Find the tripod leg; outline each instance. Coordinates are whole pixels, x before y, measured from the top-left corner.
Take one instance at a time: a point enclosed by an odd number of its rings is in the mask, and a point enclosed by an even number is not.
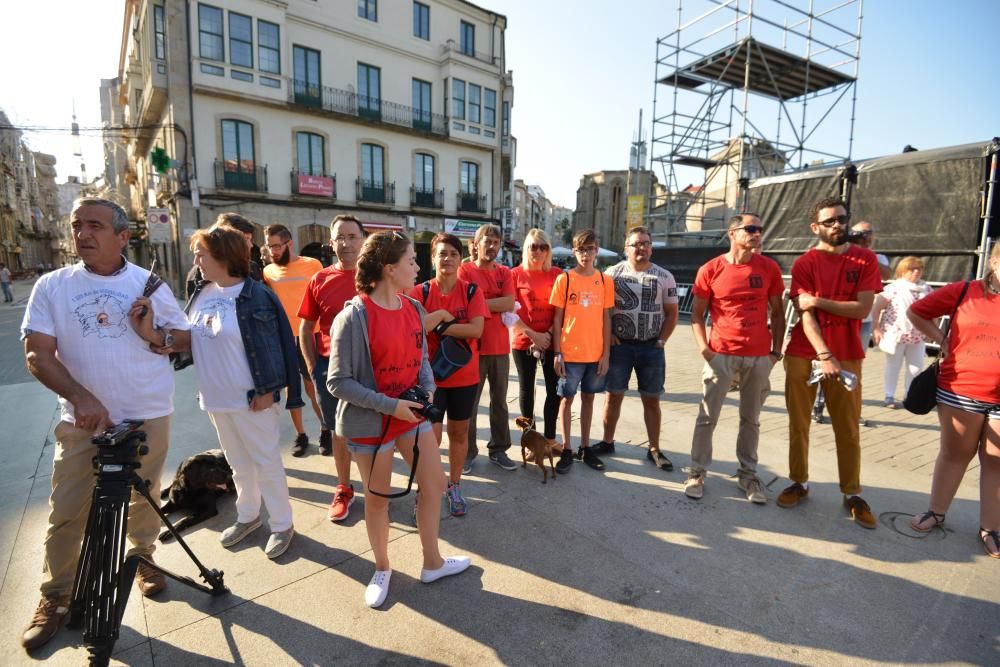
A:
[[[174,579],[180,582],[203,591],[216,595],[229,592],[223,581],[223,572],[214,569],[209,571],[199,560],[170,521],[153,499],[145,482],[136,473],[132,481],[133,488],[144,497],[160,518],[167,530],[184,550],[197,567],[202,577],[211,588],[206,588],[187,577],[179,576],[148,561],[148,564]]]

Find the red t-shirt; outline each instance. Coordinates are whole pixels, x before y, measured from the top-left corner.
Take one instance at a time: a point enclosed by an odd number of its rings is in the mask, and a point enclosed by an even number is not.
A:
[[[394,310],[385,309],[378,305],[367,295],[362,294],[361,298],[366,310],[368,321],[369,345],[377,392],[395,398],[416,384],[423,359],[423,323],[416,307],[403,296],[397,297],[401,303],[401,308]],[[387,419],[391,421],[381,441],[383,445],[413,428],[420,422],[409,422],[383,415],[383,430]],[[353,439],[360,444],[379,444],[379,436]]]
[[[803,292],[835,301],[855,301],[860,291],[882,292],[882,284],[878,270],[878,262],[873,252],[852,244],[843,254],[837,254],[811,249],[797,259],[792,266],[791,299]],[[860,338],[861,319],[841,317],[817,308],[813,311],[818,321],[825,344],[836,358],[843,360],[858,360],[866,357]],[[786,354],[797,357],[812,358],[817,354],[806,337],[800,320],[793,329]]]
[[[446,296],[441,293],[437,280],[430,280],[427,300],[423,299],[423,284],[418,284],[410,291],[409,295],[423,304],[428,313],[442,309],[453,315],[459,324],[468,323],[472,318],[479,317],[489,318],[489,313],[485,301],[477,287],[470,304],[468,297],[468,283],[460,279]],[[472,356],[469,363],[444,380],[436,380],[437,386],[446,388],[478,385],[480,379],[479,372],[479,339],[466,339],[472,350]],[[433,358],[440,344],[441,337],[432,331],[428,335],[428,356]]]
[[[528,327],[537,332],[549,332],[554,318],[555,309],[549,302],[555,280],[563,271],[554,267],[547,271],[529,271],[518,265],[511,272],[515,293],[515,299],[521,306],[517,313],[520,318]],[[512,347],[518,350],[528,350],[532,342],[526,334],[515,331]]]
[[[955,394],[989,403],[1000,403],[1000,334],[996,333],[1000,321],[1000,296],[987,296],[982,281],[973,281],[970,285],[950,326],[949,339],[950,354],[940,363],[938,386]],[[964,286],[964,281],[950,284],[939,289],[914,303],[910,308],[913,313],[925,319],[932,319],[951,314]]]
[[[693,288],[695,296],[708,300],[712,324],[709,341],[710,348],[716,352],[729,355],[748,356],[765,356],[771,351],[772,336],[768,326],[768,297],[783,294],[784,286],[779,266],[771,259],[754,254],[748,264],[732,264],[722,255],[711,260],[699,268]]]
[[[318,322],[318,329],[315,336],[317,354],[324,357],[330,357],[330,332],[334,318],[356,294],[355,278],[356,270],[342,270],[331,266],[321,270],[311,278],[306,288],[298,313],[299,318]]]
[[[463,262],[460,267],[458,274],[459,278],[467,282],[475,282],[484,299],[487,300],[515,294],[510,268],[495,263],[493,269],[487,270],[480,269],[475,262]],[[509,331],[503,323],[499,312],[485,320],[483,333],[480,339],[480,354],[487,355],[505,355],[510,353],[510,338]]]

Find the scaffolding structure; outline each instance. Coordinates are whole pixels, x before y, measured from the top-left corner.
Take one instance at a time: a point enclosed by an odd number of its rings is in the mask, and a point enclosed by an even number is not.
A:
[[[750,180],[791,170],[849,163],[852,154],[864,0],[677,0],[677,29],[657,40],[650,169],[661,170],[666,193],[649,201],[645,215],[656,236],[675,244],[690,232],[724,229],[729,216],[753,208],[746,192]]]

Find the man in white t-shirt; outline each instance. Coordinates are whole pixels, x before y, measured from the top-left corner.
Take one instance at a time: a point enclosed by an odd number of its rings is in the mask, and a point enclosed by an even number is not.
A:
[[[636,227],[629,232],[625,245],[626,260],[607,269],[606,274],[614,280],[615,303],[612,319],[612,343],[607,381],[608,392],[603,421],[603,438],[594,448],[596,454],[614,454],[614,437],[629,379],[634,371],[642,405],[648,440],[647,459],[660,470],[673,470],[673,464],[659,449],[661,418],[660,400],[664,389],[665,373],[665,358],[664,347],[678,322],[679,310],[676,282],[671,272],[652,263],[652,239],[646,227]]]
[[[173,344],[186,346],[190,328],[170,289],[164,283],[150,297],[152,309],[143,310],[142,294],[150,272],[127,261],[122,253],[130,237],[127,213],[113,201],[86,197],[76,202],[70,218],[74,241],[81,262],[43,275],[33,287],[21,328],[28,370],[59,397],[61,416],[55,431],[55,445],[48,527],[44,545],[42,597],[33,619],[22,635],[22,645],[30,651],[48,642],[56,634],[67,609],[94,488],[93,458],[98,448],[90,442],[93,435],[125,419],[141,419],[149,451],[141,460],[140,474],[149,481],[152,498],[159,498],[161,473],[167,452],[174,383],[168,357],[157,353]],[[129,511],[128,534],[133,548],[129,551],[151,560],[161,521],[145,500],[133,493]],[[140,560],[135,582],[144,596],[154,595],[165,588],[165,576]]]

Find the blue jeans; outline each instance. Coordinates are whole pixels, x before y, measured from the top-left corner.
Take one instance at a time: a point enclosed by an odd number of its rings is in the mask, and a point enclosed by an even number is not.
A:
[[[332,431],[335,430],[337,408],[338,406],[338,399],[329,392],[326,381],[329,362],[329,358],[317,355],[315,366],[313,370],[313,378],[316,388],[316,392],[323,419],[323,427]]]
[[[613,394],[623,394],[627,389],[633,368],[636,375],[639,393],[644,396],[658,396],[663,393],[665,374],[665,355],[663,349],[655,344],[624,342],[611,347],[609,369],[607,376],[607,390]]]
[[[2,282],[4,283],[0,283],[0,287],[2,287],[5,302],[9,302],[13,301],[13,298],[11,288],[11,284],[7,282]]]
[[[606,376],[597,376],[598,362],[584,363],[564,362],[565,376],[558,380],[557,391],[558,395],[564,398],[571,398],[576,395],[578,389],[586,394],[594,394],[601,393],[605,390]]]

